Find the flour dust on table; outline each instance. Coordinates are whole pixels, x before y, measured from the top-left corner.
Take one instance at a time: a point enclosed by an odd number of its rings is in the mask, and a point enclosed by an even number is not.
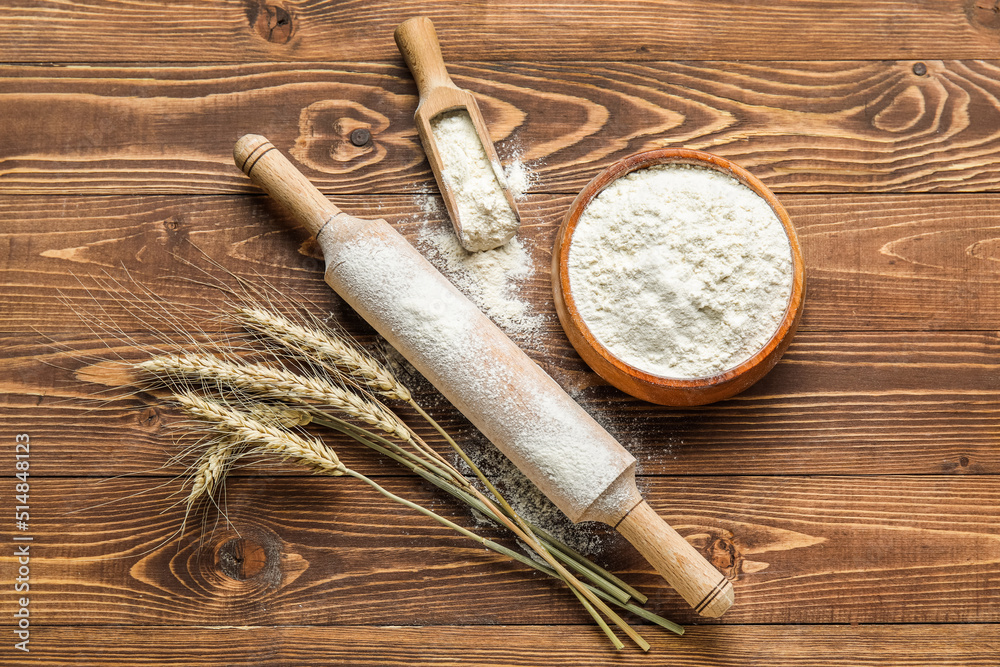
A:
[[[461,246],[449,227],[429,221],[420,231],[417,238],[417,247],[452,283],[492,319],[505,333],[523,343],[528,343],[541,332],[544,321],[542,315],[536,312],[524,293],[524,288],[535,273],[531,257],[523,241],[518,237],[495,249],[475,253],[467,251]]]

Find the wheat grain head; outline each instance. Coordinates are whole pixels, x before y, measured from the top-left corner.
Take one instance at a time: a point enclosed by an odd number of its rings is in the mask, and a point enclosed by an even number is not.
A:
[[[247,446],[251,452],[277,455],[283,458],[292,458],[318,472],[335,475],[345,474],[345,468],[334,451],[317,439],[308,438],[259,421],[244,413],[233,409],[219,402],[204,398],[192,392],[179,392],[173,396],[182,409],[191,416],[210,425],[213,430],[225,435],[235,443]]]
[[[248,328],[264,335],[291,350],[331,366],[345,375],[348,380],[356,382],[385,397],[408,402],[412,399],[409,390],[384,366],[349,342],[330,332],[300,325],[279,314],[255,306],[243,306],[234,310],[234,317]]]
[[[194,382],[209,386],[224,385],[248,394],[262,398],[306,404],[318,404],[331,407],[406,442],[411,440],[411,433],[396,415],[379,404],[322,378],[302,376],[286,370],[256,363],[237,363],[221,359],[211,354],[195,353],[159,355],[136,365],[137,369],[160,380],[170,386]]]

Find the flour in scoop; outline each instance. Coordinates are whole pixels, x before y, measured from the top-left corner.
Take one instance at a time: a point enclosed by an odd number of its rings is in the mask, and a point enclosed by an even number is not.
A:
[[[652,375],[686,379],[712,376],[738,366],[764,347],[779,327],[789,303],[793,279],[791,246],[781,221],[762,197],[729,175],[707,168],[682,164],[666,164],[640,169],[613,181],[586,206],[572,235],[568,265],[569,285],[576,307],[592,334],[617,358]]]
[[[432,119],[431,127],[442,164],[442,178],[452,193],[458,212],[461,231],[460,243],[469,251],[482,251],[498,247],[511,239],[517,231],[519,224],[516,216],[504,194],[503,185],[497,178],[503,171],[499,165],[492,164],[483,146],[467,111],[461,110],[442,114]]]

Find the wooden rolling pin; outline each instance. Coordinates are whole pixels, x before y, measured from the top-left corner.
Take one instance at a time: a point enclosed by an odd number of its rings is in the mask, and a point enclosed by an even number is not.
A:
[[[734,593],[730,582],[648,506],[635,487],[635,459],[383,219],[363,220],[343,213],[324,196],[263,136],[245,135],[234,148],[235,163],[256,183],[288,209],[317,239],[327,263],[326,282],[410,362],[574,522],[593,520],[608,523],[624,535],[699,614],[716,618],[732,605]]]

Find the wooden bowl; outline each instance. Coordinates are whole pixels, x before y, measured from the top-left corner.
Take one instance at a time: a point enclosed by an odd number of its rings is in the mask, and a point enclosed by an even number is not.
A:
[[[799,323],[804,303],[804,266],[796,235],[786,212],[770,190],[746,170],[723,158],[699,151],[683,149],[660,149],[633,154],[610,166],[590,181],[573,202],[559,230],[553,253],[553,286],[556,309],[561,323],[572,345],[591,368],[610,384],[635,397],[661,405],[684,406],[702,405],[731,397],[751,386],[773,367],[787,348]],[[653,375],[624,362],[613,354],[592,334],[577,309],[569,284],[568,261],[572,236],[582,213],[592,199],[617,178],[642,168],[667,163],[684,163],[713,169],[732,176],[750,188],[768,203],[783,225],[791,248],[793,268],[793,281],[791,293],[784,317],[771,338],[756,354],[737,366],[713,376],[700,378],[673,378]]]

